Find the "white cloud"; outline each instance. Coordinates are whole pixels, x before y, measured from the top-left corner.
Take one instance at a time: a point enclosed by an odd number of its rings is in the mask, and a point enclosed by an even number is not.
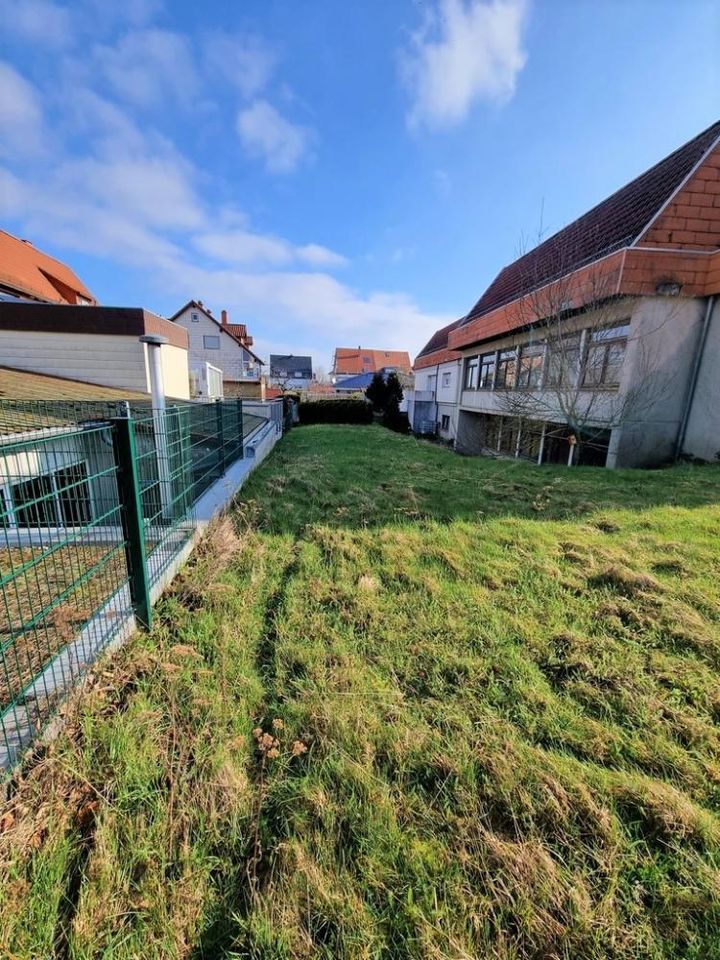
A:
[[[201,290],[204,301],[221,304],[233,310],[234,315],[248,317],[255,332],[274,330],[276,335],[291,339],[299,334],[307,340],[327,339],[339,345],[344,341],[409,351],[412,357],[437,328],[450,322],[454,316],[424,313],[406,294],[379,292],[364,296],[325,273],[289,271],[252,272],[204,268],[191,264],[166,264],[165,282],[188,298]]]
[[[344,257],[318,244],[311,244],[296,246],[283,239],[246,230],[233,230],[221,232],[211,232],[194,237],[194,243],[197,249],[221,262],[244,265],[250,264],[283,265],[299,261],[315,266],[331,267],[344,265],[347,261]]]
[[[162,0],[123,0],[117,3],[109,3],[105,0],[81,0],[87,8],[94,23],[99,21],[103,25],[110,27],[117,23],[128,23],[134,26],[141,26],[150,22],[163,11],[164,5]]]
[[[0,60],[0,155],[31,155],[38,152],[42,147],[43,119],[39,95],[34,87],[11,66]]]
[[[313,266],[336,267],[340,267],[347,264],[347,258],[321,245],[315,244],[308,244],[303,246],[296,248],[296,256],[301,260]]]
[[[60,47],[66,45],[72,37],[71,21],[69,11],[48,0],[0,0],[0,20],[5,35],[49,47]]]
[[[286,119],[267,100],[258,99],[238,113],[237,122],[237,130],[243,144],[250,153],[264,159],[268,171],[276,173],[288,173],[295,169],[310,147],[310,132],[305,128],[294,124]]]
[[[207,36],[203,43],[204,54],[211,73],[216,72],[237,88],[244,99],[251,99],[261,92],[268,84],[276,62],[275,56],[263,40],[251,34],[229,35],[214,33]]]
[[[456,124],[463,120],[477,100],[504,101],[513,95],[518,75],[526,63],[522,39],[528,0],[438,0],[438,7],[428,18],[422,30],[413,38],[412,49],[406,52],[402,60],[403,76],[413,98],[407,121],[412,126],[425,125],[436,128]]]
[[[204,223],[204,214],[183,166],[171,160],[158,157],[146,157],[133,159],[113,159],[101,160],[92,158],[64,164],[59,168],[57,178],[61,188],[81,195],[84,190],[101,206],[108,206],[149,226],[172,229],[201,227]]]
[[[196,92],[198,83],[195,61],[188,39],[184,35],[161,29],[134,30],[127,34],[114,46],[104,45],[97,46],[94,51],[96,64],[116,93],[136,106],[145,107],[158,106],[167,99],[186,104]]]
[[[451,318],[425,313],[406,295],[381,291],[366,293],[336,279],[330,271],[347,263],[344,257],[318,242],[298,243],[254,230],[241,210],[228,203],[221,206],[203,200],[198,188],[206,178],[151,124],[142,125],[129,108],[90,88],[90,69],[100,65],[93,57],[87,70],[61,76],[55,86],[39,92],[11,67],[0,62],[0,139],[7,150],[9,130],[18,135],[26,152],[29,144],[52,143],[52,153],[38,153],[30,163],[9,153],[0,171],[0,222],[11,220],[13,229],[37,243],[64,249],[71,264],[73,251],[101,258],[119,271],[131,267],[147,276],[164,304],[200,296],[207,302],[232,309],[235,319],[247,321],[261,342],[287,344],[287,352],[311,352],[299,345],[346,341],[416,351],[433,331]],[[285,120],[266,100],[255,100],[238,120],[239,136],[275,170],[291,170],[308,150],[311,133]],[[142,86],[154,80],[146,73],[140,86],[124,93],[131,99],[149,102]],[[64,112],[42,114],[42,103],[66,102]],[[117,69],[124,42],[115,47],[110,66]],[[166,86],[159,93],[164,99],[179,92]]]

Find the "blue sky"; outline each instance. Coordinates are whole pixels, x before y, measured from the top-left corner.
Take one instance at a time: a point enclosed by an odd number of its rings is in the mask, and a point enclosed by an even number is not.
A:
[[[141,305],[168,316],[192,296],[248,325],[260,352],[309,352],[327,371],[335,345],[405,348],[414,355],[436,328],[466,312],[500,268],[537,239],[538,228],[553,232],[714,121],[720,105],[720,5],[714,0],[265,0],[186,2],[182,0],[82,0],[66,5],[50,0],[0,0],[0,225],[70,263],[104,304]]]

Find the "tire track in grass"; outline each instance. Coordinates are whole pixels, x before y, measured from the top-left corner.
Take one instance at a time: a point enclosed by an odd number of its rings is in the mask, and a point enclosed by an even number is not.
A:
[[[248,775],[251,789],[256,797],[251,817],[250,838],[238,846],[233,870],[222,879],[222,889],[215,912],[216,918],[204,932],[192,956],[192,960],[235,956],[246,922],[258,904],[268,880],[275,838],[266,829],[263,816],[267,789],[267,765],[269,752],[272,748],[272,736],[261,745],[259,736],[254,736],[253,754],[248,764]],[[271,726],[269,721],[280,701],[275,690],[277,672],[276,651],[278,640],[278,621],[286,601],[288,589],[299,568],[299,545],[295,542],[276,573],[277,583],[265,601],[262,616],[262,624],[255,655],[256,670],[265,691],[257,708],[255,733],[262,730],[262,725]]]

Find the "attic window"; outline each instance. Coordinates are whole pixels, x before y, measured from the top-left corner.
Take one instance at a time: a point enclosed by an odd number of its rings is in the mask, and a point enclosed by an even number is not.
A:
[[[192,312],[191,315],[191,321],[194,322],[199,322],[199,314],[196,312]]]

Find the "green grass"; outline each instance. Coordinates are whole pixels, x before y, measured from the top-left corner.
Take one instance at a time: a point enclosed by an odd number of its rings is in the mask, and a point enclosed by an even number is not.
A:
[[[564,470],[457,457],[448,451],[376,428],[320,426],[294,430],[249,482],[229,524],[222,523],[161,605],[158,626],[100,664],[87,691],[69,707],[65,732],[27,766],[0,818],[0,957],[375,958],[720,958],[720,470],[716,467],[645,471]]]

